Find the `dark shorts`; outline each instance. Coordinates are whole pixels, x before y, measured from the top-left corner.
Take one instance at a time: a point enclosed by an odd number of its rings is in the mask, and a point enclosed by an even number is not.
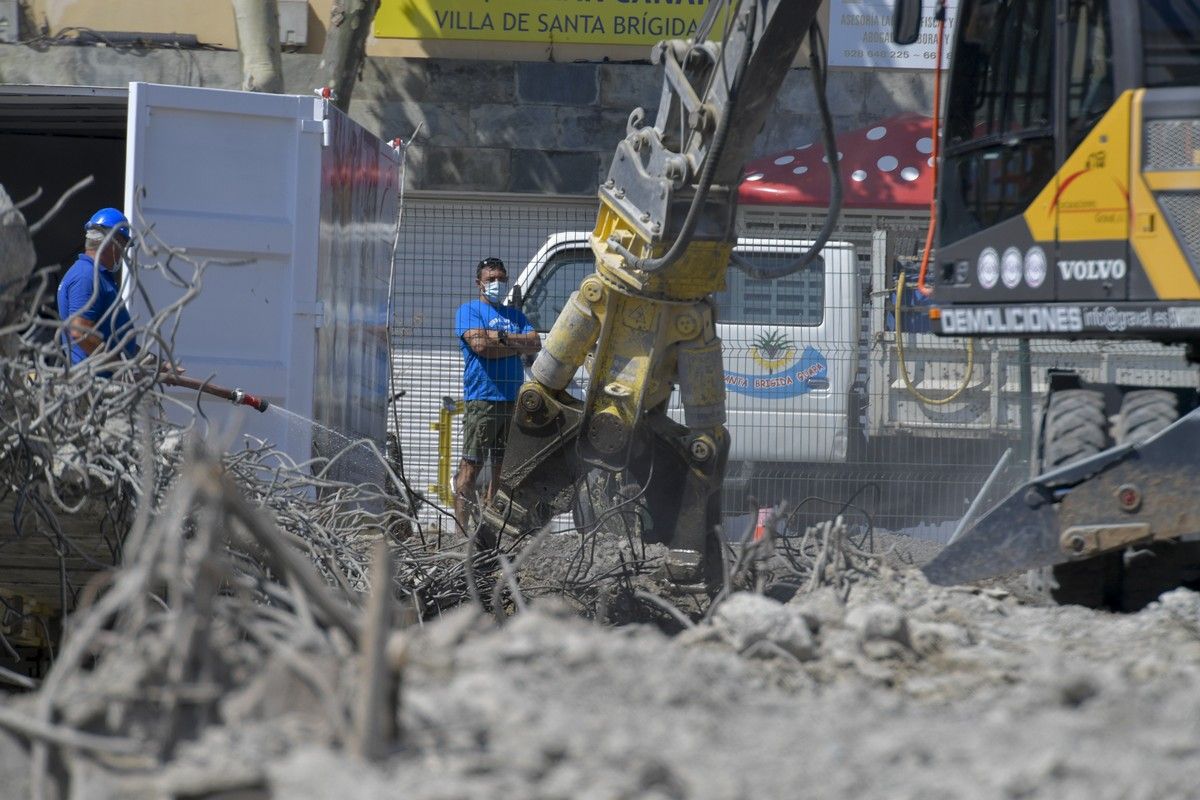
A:
[[[501,461],[507,440],[509,424],[514,410],[515,403],[483,400],[466,401],[463,420],[463,460],[480,465],[486,461],[494,463]]]

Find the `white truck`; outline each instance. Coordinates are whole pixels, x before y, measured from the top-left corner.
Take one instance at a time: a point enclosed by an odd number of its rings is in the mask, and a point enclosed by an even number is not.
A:
[[[728,274],[728,288],[715,297],[718,308],[718,333],[723,342],[728,426],[734,432],[730,461],[841,463],[848,454],[847,403],[860,354],[846,351],[845,344],[857,341],[859,321],[856,314],[830,308],[830,301],[860,296],[861,286],[853,245],[845,242],[829,242],[822,251],[823,263],[789,278],[773,281],[756,281],[733,269]],[[537,331],[546,333],[581,280],[595,270],[586,230],[553,234],[515,280],[514,293],[519,290],[521,307]],[[810,241],[741,237],[735,250],[755,262],[794,260],[811,245]],[[570,391],[581,396],[586,389],[586,374],[582,370]],[[673,395],[671,416],[682,414]]]
[[[764,505],[788,498],[793,504],[809,494],[844,501],[859,488],[850,473],[868,464],[872,479],[894,484],[896,476],[883,474],[900,461],[916,439],[936,436],[944,449],[950,431],[943,426],[904,426],[896,416],[908,410],[902,381],[894,374],[894,325],[889,326],[884,292],[872,297],[871,285],[886,286],[887,244],[885,231],[875,231],[866,249],[846,240],[829,241],[822,251],[822,261],[796,275],[776,281],[753,280],[737,269],[729,269],[726,290],[716,295],[718,332],[723,344],[728,425],[733,443],[725,485],[726,513],[745,512],[748,494]],[[594,268],[586,230],[554,233],[517,278],[523,309],[537,330],[547,332],[569,295]],[[812,240],[779,237],[779,230],[763,230],[771,236],[741,236],[736,251],[753,262],[794,259]],[[910,349],[920,350],[917,339],[940,348],[938,365],[929,365],[930,353],[916,353],[918,382],[927,366],[961,378],[962,355],[931,336],[909,335]],[[988,419],[960,409],[962,423],[954,433],[974,443],[998,438]],[[810,214],[793,214],[786,234],[794,234]],[[574,391],[584,392],[585,375],[579,375]],[[678,419],[681,413],[673,396],[670,415]],[[859,262],[864,249],[869,262]]]

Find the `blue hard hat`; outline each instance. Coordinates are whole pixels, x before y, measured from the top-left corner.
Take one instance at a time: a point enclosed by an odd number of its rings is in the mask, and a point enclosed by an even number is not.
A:
[[[131,234],[128,220],[122,212],[116,208],[108,207],[95,212],[85,225],[85,231],[92,230],[110,230],[115,228],[118,234],[129,240]]]

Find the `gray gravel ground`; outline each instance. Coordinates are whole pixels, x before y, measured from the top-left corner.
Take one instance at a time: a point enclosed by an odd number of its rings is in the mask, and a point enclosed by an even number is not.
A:
[[[1200,798],[1200,595],[1179,589],[1141,613],[1129,616],[1028,604],[1002,589],[971,590],[934,588],[910,568],[890,570],[855,588],[845,606],[825,591],[783,604],[752,594],[736,594],[707,622],[672,639],[645,625],[610,629],[580,620],[552,601],[544,601],[500,628],[463,610],[411,637],[403,714],[408,749],[382,768],[364,768],[321,748],[298,749],[268,766],[269,783],[282,798],[335,797],[352,785],[358,798],[459,798],[492,797],[598,800],[613,798],[1054,798]],[[920,561],[932,555],[927,542],[899,541]]]
[[[365,769],[322,749],[298,750],[269,767],[271,785],[284,797],[331,797],[351,785],[359,798],[671,798],[1183,798],[1200,796],[1200,697],[1196,692],[1200,636],[1200,596],[1181,590],[1137,616],[1118,618],[1077,609],[1030,609],[1003,598],[931,589],[915,579],[895,576],[850,602],[845,614],[825,597],[772,608],[768,599],[745,597],[748,607],[708,629],[671,640],[648,628],[605,630],[543,607],[499,629],[469,626],[464,617],[440,623],[415,641],[404,715],[411,749],[383,769]],[[731,642],[772,614],[793,617],[815,632],[810,658],[739,656]]]
[[[239,797],[449,800],[460,798],[519,798],[533,800],[839,798],[936,800],[940,798],[1151,799],[1200,797],[1200,594],[1178,589],[1138,614],[1127,616],[1031,604],[1004,590],[930,587],[916,569],[886,567],[854,587],[844,604],[829,589],[796,597],[786,605],[751,593],[734,594],[704,623],[670,638],[648,624],[611,628],[581,619],[563,602],[545,596],[503,625],[468,608],[402,634],[407,653],[402,704],[405,746],[382,765],[367,765],[330,748],[309,696],[282,669],[276,684],[264,670],[269,711],[215,729],[181,750],[175,764],[136,791],[109,773],[77,776],[78,798],[184,796],[190,775],[217,764],[234,785],[258,784],[259,790]],[[876,549],[899,545],[888,561],[902,564],[930,556],[926,544],[881,536]],[[20,785],[20,759],[0,758],[0,777]]]

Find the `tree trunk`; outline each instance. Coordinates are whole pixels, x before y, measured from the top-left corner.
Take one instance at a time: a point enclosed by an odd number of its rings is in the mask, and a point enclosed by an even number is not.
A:
[[[242,90],[270,93],[282,93],[284,88],[279,38],[279,14],[276,0],[233,0],[239,46],[242,56],[243,75]]]
[[[330,21],[319,71],[326,85],[333,90],[335,106],[348,113],[351,96],[360,71],[365,60],[365,50],[371,24],[380,4],[380,0],[333,0]]]

